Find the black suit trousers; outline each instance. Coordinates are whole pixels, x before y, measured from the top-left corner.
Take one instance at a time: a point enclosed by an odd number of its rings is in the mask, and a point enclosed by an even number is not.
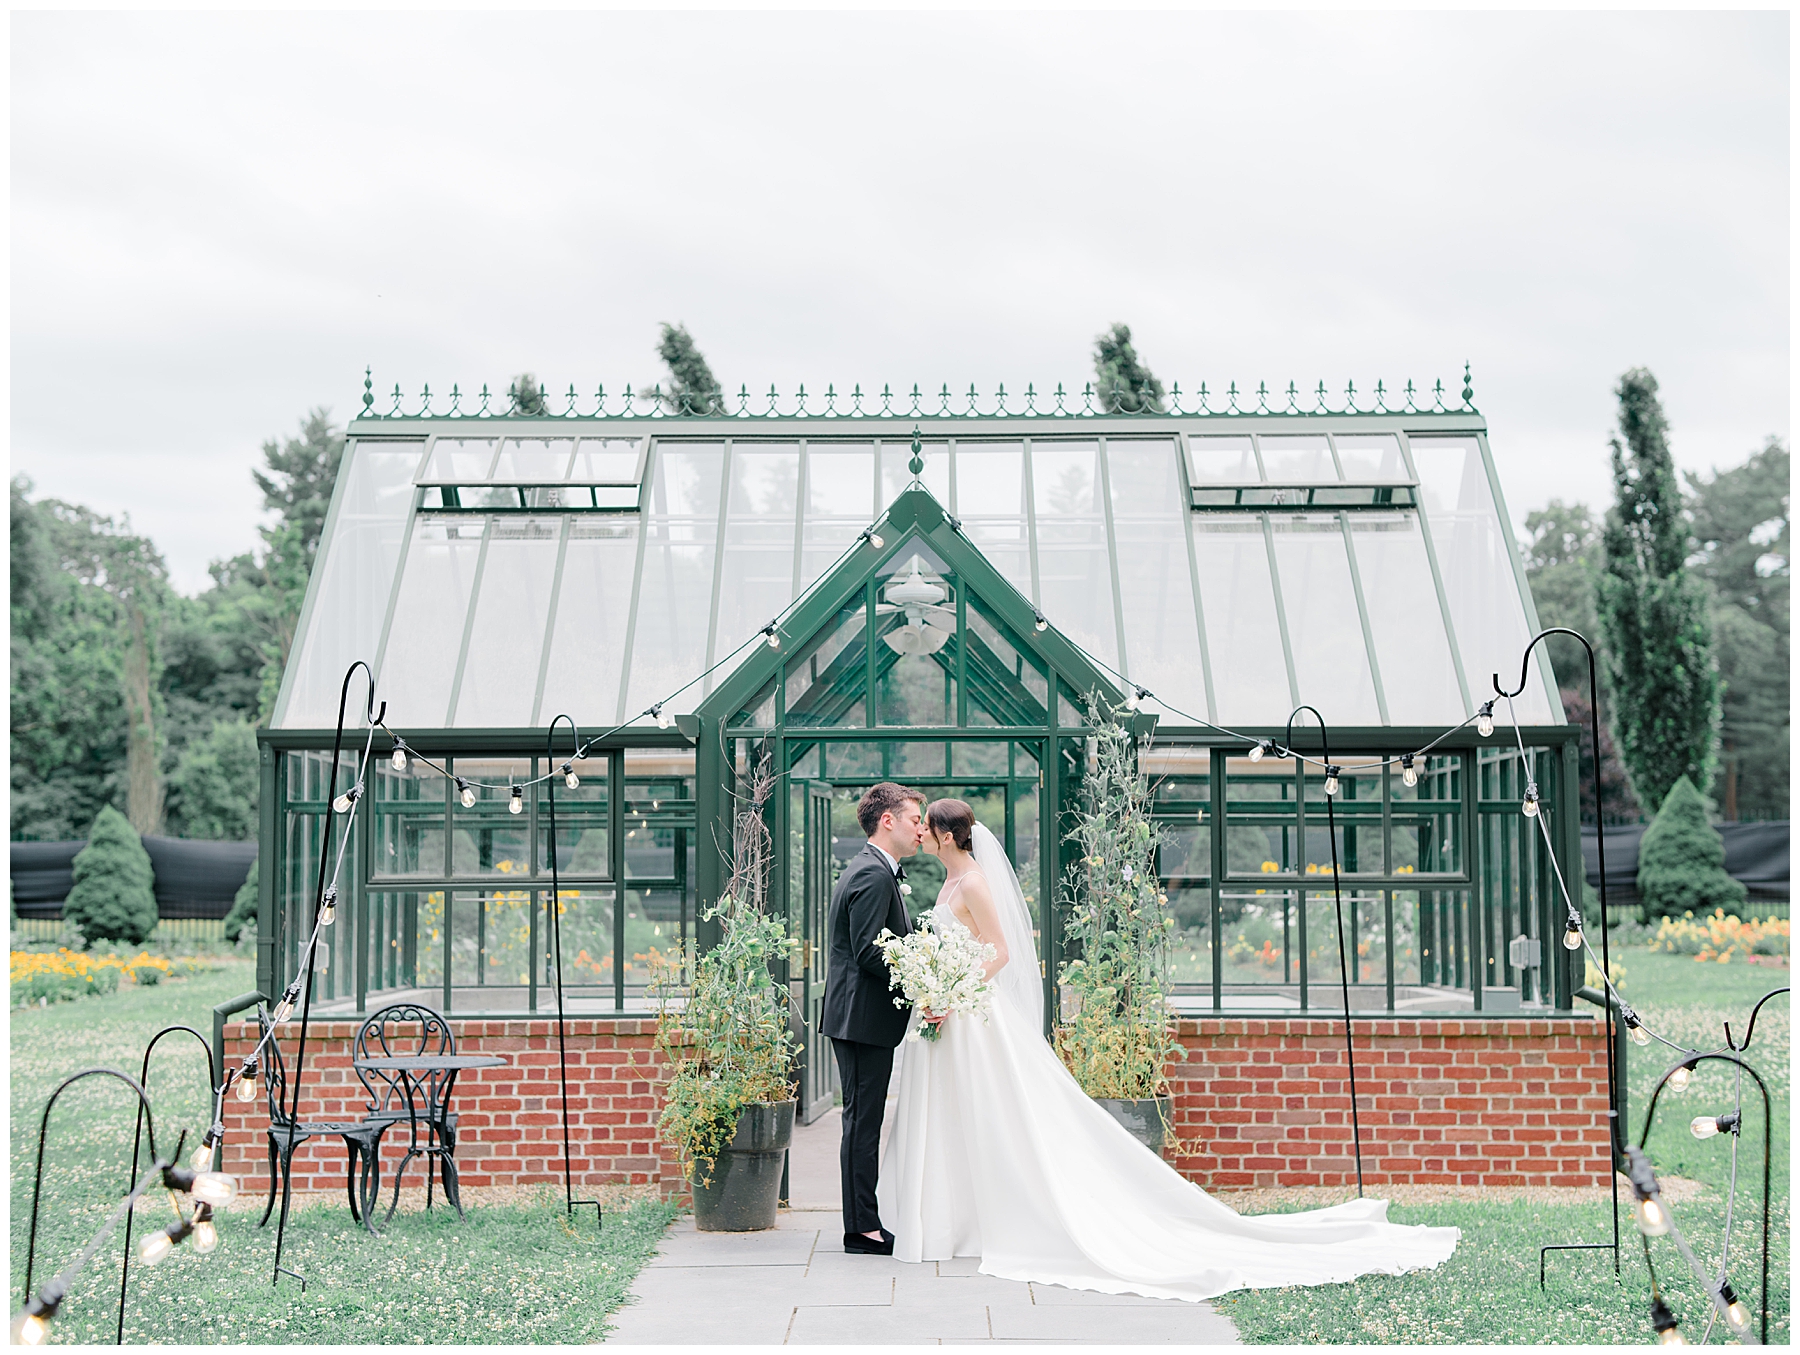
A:
[[[881,1228],[876,1190],[885,1100],[894,1058],[894,1048],[838,1039],[832,1041],[839,1069],[843,1096],[840,1162],[843,1217],[845,1233],[868,1233]]]

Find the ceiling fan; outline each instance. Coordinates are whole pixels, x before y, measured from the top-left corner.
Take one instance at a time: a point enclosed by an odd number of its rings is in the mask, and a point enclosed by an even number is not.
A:
[[[883,589],[884,602],[877,605],[877,615],[905,614],[905,624],[889,631],[881,637],[893,650],[902,655],[924,655],[937,653],[956,631],[956,608],[945,603],[951,592],[941,580],[926,575],[921,558],[915,554],[910,561],[908,571],[893,578]]]

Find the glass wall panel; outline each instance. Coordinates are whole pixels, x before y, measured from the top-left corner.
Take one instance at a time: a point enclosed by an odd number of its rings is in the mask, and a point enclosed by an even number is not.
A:
[[[1229,436],[1193,436],[1188,439],[1193,484],[1232,484],[1255,483],[1262,479],[1251,439],[1248,435]]]
[[[1378,725],[1383,723],[1377,702],[1341,525],[1335,515],[1295,515],[1270,515],[1283,602],[1301,700],[1316,706],[1337,725]]]
[[[577,484],[636,483],[640,477],[641,440],[621,438],[582,438],[579,443],[569,473],[570,482]]]
[[[597,520],[577,518],[570,522],[541,701],[531,723],[546,723],[559,712],[571,715],[586,731],[606,728],[618,720],[619,688],[636,559],[638,523],[634,520]]]
[[[449,724],[449,702],[462,645],[463,632],[486,528],[485,519],[446,515],[421,515],[417,520],[401,578],[391,626],[377,679],[381,697],[388,702],[388,719],[394,726],[427,728]],[[328,726],[335,723],[335,701]]]
[[[975,543],[995,569],[1025,597],[1034,597],[1029,548],[1028,519],[1024,477],[1023,446],[1018,442],[981,442],[959,441],[955,450],[955,476],[952,509],[962,520],[964,534]]]
[[[1258,439],[1266,481],[1277,484],[1315,484],[1335,482],[1340,478],[1325,435],[1263,435]]]
[[[354,660],[368,657],[379,637],[388,606],[407,523],[414,470],[422,454],[422,444],[353,442],[344,456],[337,516],[315,567],[317,580],[305,632],[298,637],[287,679],[289,689],[277,725],[283,728],[333,728],[343,675]]]
[[[487,480],[497,452],[497,440],[490,438],[450,438],[440,437],[435,440],[425,469],[418,477],[420,483],[435,484],[467,484]]]
[[[840,610],[835,624],[823,630],[810,647],[797,653],[786,665],[786,717],[789,725],[807,727],[865,724],[867,677],[865,641],[866,607],[860,602]]]
[[[534,760],[459,757],[449,763],[452,774],[466,778],[476,790],[476,804],[468,809],[453,800],[451,874],[460,877],[529,875],[531,868],[531,845],[529,833],[529,796],[525,800],[525,812],[510,813],[510,787],[533,777]]]
[[[503,441],[491,475],[495,481],[515,483],[544,483],[565,481],[576,442],[573,438],[510,438]]]
[[[1514,569],[1510,543],[1494,502],[1479,444],[1471,438],[1412,438],[1411,449],[1465,674],[1517,674],[1520,656],[1531,637]],[[1548,723],[1553,718],[1537,666],[1541,651],[1533,651],[1528,682],[1514,704],[1523,723]]]
[[[373,766],[372,820],[375,836],[372,869],[376,877],[441,877],[445,874],[446,782],[442,774],[415,757],[409,760],[405,771],[395,772],[386,759],[376,759]]]
[[[416,950],[415,978],[419,987],[441,991],[445,986],[448,927],[446,911],[446,892],[439,890],[418,895],[415,922]]]
[[[1353,513],[1348,520],[1391,722],[1397,725],[1454,725],[1471,713],[1465,709],[1417,515],[1388,513]]]
[[[496,519],[490,524],[487,553],[469,632],[461,686],[451,723],[463,727],[505,727],[532,724],[538,664],[542,654],[562,534],[569,520],[561,517]]]
[[[1283,724],[1292,708],[1285,653],[1274,599],[1264,527],[1260,515],[1193,514],[1191,520],[1217,705],[1217,719],[1229,725]]]
[[[379,994],[395,989],[414,986],[417,982],[417,921],[422,894],[379,891],[369,891],[364,897],[363,906],[365,914],[364,935],[368,946],[367,991],[379,1004]]]
[[[658,444],[649,493],[649,508],[644,525],[646,537],[635,630],[629,662],[626,707],[640,709],[682,687],[706,668],[705,655],[709,629],[724,452],[722,443]],[[692,710],[705,695],[696,684],[677,697],[670,713]]]
[[[1299,975],[1297,947],[1297,895],[1289,890],[1231,886],[1221,890],[1222,981],[1229,985],[1268,985],[1297,983]],[[1209,934],[1211,929],[1203,922],[1196,930]],[[1210,971],[1203,976],[1202,982],[1210,982]]]
[[[806,447],[806,499],[802,588],[826,571],[878,514],[873,445],[864,443],[840,443],[813,441]]]
[[[731,483],[718,608],[718,637],[714,647],[714,659],[735,650],[792,601],[795,569],[795,534],[800,452],[796,444],[739,443],[734,444],[730,475]]]
[[[610,886],[581,888],[564,886],[558,895],[556,925],[560,927],[560,944],[565,992],[603,987],[608,998],[614,981],[614,891]],[[540,983],[547,987],[554,982],[555,947],[551,935],[552,920],[549,915],[549,890],[540,890],[543,967]],[[540,994],[539,1009],[554,1008],[554,989]]]
[[[1107,444],[1115,535],[1120,544],[1116,563],[1126,639],[1125,674],[1185,710],[1204,717],[1208,713],[1187,537],[1189,515],[1179,481],[1178,452],[1173,440],[1135,441],[1112,439]]]
[[[1113,561],[1108,545],[1101,492],[1098,444],[1037,441],[1031,449],[1039,577],[1038,606],[1066,637],[1115,668],[1120,662],[1113,604]]]
[[[608,758],[595,756],[571,763],[580,784],[571,791],[560,773],[561,763],[554,764],[559,775],[536,786],[537,810],[537,872],[541,877],[550,875],[550,797],[554,792],[556,820],[557,870],[562,877],[610,878],[609,836]]]
[[[983,604],[972,596],[968,601],[962,635],[967,644],[968,720],[971,725],[1043,725],[1047,719],[1048,679],[1035,658],[1015,643],[996,619],[990,619]]]
[[[1362,434],[1358,435],[1336,435],[1334,440],[1344,479],[1356,483],[1381,483],[1410,481],[1412,477],[1401,454],[1397,436],[1393,434]]]
[[[909,466],[912,453],[910,441],[886,442],[880,445],[880,503],[884,509],[911,485],[913,479]],[[956,511],[952,505],[950,456],[948,442],[922,442],[922,458],[924,467],[919,480],[939,503]]]

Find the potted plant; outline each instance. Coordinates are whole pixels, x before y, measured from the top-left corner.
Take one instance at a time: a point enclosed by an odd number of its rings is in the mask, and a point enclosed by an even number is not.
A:
[[[734,823],[732,873],[723,896],[705,915],[720,922],[721,940],[695,962],[691,984],[681,991],[679,965],[660,964],[654,985],[660,1006],[656,1041],[672,1069],[658,1130],[679,1154],[690,1179],[697,1227],[707,1231],[750,1231],[774,1227],[785,1154],[790,1145],[797,1103],[792,1075],[797,1044],[791,1032],[787,987],[776,983],[770,967],[791,951],[783,920],[766,912],[766,885],[772,844],[762,811],[774,783],[766,773],[758,771]]]
[[[1055,1049],[1083,1089],[1153,1151],[1161,1151],[1172,1124],[1173,1108],[1165,1068],[1169,1059],[1185,1057],[1168,1000],[1168,946],[1174,925],[1154,867],[1160,834],[1151,816],[1152,785],[1139,767],[1135,735],[1097,695],[1089,698],[1089,720],[1093,731],[1082,800],[1066,839],[1080,853],[1065,875],[1066,936],[1075,957],[1065,962],[1059,975],[1065,1002],[1055,1034]]]

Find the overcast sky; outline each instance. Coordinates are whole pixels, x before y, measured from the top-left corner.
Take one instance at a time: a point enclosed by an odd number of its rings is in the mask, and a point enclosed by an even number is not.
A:
[[[213,15],[14,15],[12,19],[12,466],[45,493],[128,514],[162,548],[183,591],[205,585],[207,562],[255,544],[258,446],[317,404],[350,415],[368,363],[380,389],[496,385],[529,368],[556,390],[657,380],[657,322],[685,321],[728,387],[1082,384],[1096,332],[1123,319],[1162,380],[1209,387],[1457,379],[1469,359],[1514,519],[1554,496],[1605,504],[1613,383],[1630,366],[1658,375],[1684,467],[1730,466],[1789,425],[1788,20],[1786,14],[1027,15]]]

